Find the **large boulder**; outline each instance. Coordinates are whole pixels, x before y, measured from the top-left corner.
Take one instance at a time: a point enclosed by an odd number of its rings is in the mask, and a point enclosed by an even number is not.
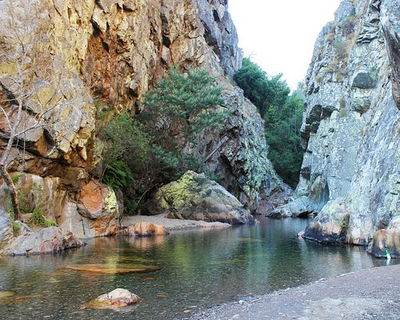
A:
[[[148,211],[152,214],[168,213],[168,217],[172,218],[198,220],[227,222],[233,224],[237,224],[254,223],[254,218],[246,208],[231,194],[224,188],[214,181],[206,178],[204,174],[198,174],[192,171],[187,171],[180,179],[165,186],[158,190],[152,200],[148,203],[147,207]]]
[[[48,177],[44,178],[36,175],[16,172],[13,175],[13,179],[18,190],[20,201],[20,207],[23,212],[29,213],[39,209],[45,218],[54,221],[56,225],[71,232],[78,238],[84,239],[102,236],[107,236],[116,234],[119,230],[119,207],[115,192],[109,187],[97,181],[90,180],[86,183],[81,183],[80,192],[75,196],[74,192],[69,192],[65,189],[65,180],[60,178]],[[4,184],[0,189],[0,203],[7,203],[8,191]]]
[[[1,250],[0,254],[7,255],[23,255],[53,253],[62,251],[66,249],[79,247],[83,245],[83,243],[77,240],[71,232],[64,232],[61,228],[55,227],[48,227],[50,228],[45,228],[37,232],[29,232],[19,236],[12,241]]]
[[[285,205],[277,207],[277,208],[266,214],[267,217],[276,218],[302,217],[307,217],[314,213],[314,209],[310,202],[308,198],[304,196],[296,199],[292,201]]]
[[[400,215],[392,219],[387,229],[382,229],[378,230],[374,233],[373,240],[369,245],[367,251],[375,256],[379,258],[386,257],[386,250],[388,250],[392,258],[400,258]]]
[[[327,203],[316,218],[308,225],[304,233],[303,237],[307,239],[316,241],[322,243],[330,243],[337,244],[346,242],[346,235],[349,219],[349,214],[345,205],[343,199],[336,199]]]

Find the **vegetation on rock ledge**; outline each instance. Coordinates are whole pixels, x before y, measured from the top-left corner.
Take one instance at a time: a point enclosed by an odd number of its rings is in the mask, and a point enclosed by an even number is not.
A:
[[[243,67],[234,75],[234,79],[243,90],[245,95],[258,109],[265,122],[265,133],[267,141],[270,147],[269,158],[273,164],[277,172],[283,179],[287,183],[294,188],[297,185],[302,159],[302,153],[300,145],[300,129],[302,121],[302,117],[304,98],[299,89],[289,96],[290,90],[285,81],[281,80],[282,75],[280,74],[271,78],[256,64],[246,57],[243,61]]]
[[[135,120],[127,113],[122,113],[109,122],[101,132],[101,137],[106,143],[103,159],[105,171],[103,181],[114,188],[124,189],[126,197],[125,202],[128,206],[127,211],[134,211],[144,194],[155,186],[175,179],[188,170],[204,171],[204,159],[193,155],[186,151],[197,145],[202,132],[216,128],[226,121],[230,114],[228,110],[220,106],[223,102],[222,97],[222,88],[216,84],[215,79],[205,70],[190,69],[186,74],[180,72],[174,67],[169,70],[166,76],[158,81],[156,87],[145,95],[142,104],[144,111]]]

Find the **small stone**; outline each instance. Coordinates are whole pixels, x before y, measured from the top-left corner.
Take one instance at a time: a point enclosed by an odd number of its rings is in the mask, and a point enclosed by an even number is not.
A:
[[[97,309],[111,309],[124,307],[132,305],[137,303],[143,300],[138,296],[125,289],[118,288],[110,292],[102,295],[101,295],[95,299],[86,304],[85,307]]]

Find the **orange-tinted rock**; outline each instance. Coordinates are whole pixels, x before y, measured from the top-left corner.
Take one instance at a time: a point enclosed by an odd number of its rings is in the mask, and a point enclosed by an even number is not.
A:
[[[78,206],[80,214],[86,217],[91,219],[95,219],[99,218],[102,214],[104,205],[104,200],[107,195],[109,191],[106,186],[98,182],[91,181],[83,186],[79,195]]]
[[[163,235],[167,235],[168,233],[164,226],[159,225],[155,225],[149,222],[141,222],[133,225],[128,226],[123,232],[124,235],[132,237],[139,236],[139,237],[150,236]]]

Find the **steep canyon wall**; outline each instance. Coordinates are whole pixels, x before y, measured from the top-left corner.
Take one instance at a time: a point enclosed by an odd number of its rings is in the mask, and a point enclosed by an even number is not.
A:
[[[251,209],[256,209],[260,200],[285,189],[267,157],[267,147],[263,132],[263,123],[255,108],[231,82],[230,78],[241,65],[241,53],[237,46],[237,33],[229,14],[227,0],[190,0],[186,1],[166,0],[138,0],[56,1],[43,0],[31,2],[29,7],[25,1],[0,1],[0,19],[5,27],[0,32],[2,39],[2,57],[0,63],[2,105],[9,111],[19,102],[23,103],[23,114],[20,129],[29,126],[40,115],[42,125],[21,136],[9,159],[11,172],[27,174],[16,184],[33,186],[43,191],[39,198],[46,200],[42,207],[48,217],[53,219],[62,227],[72,231],[80,237],[89,237],[110,234],[117,230],[120,211],[114,192],[94,179],[94,169],[101,159],[102,143],[95,137],[99,129],[96,116],[98,105],[108,105],[117,113],[125,110],[133,114],[140,112],[140,98],[161,77],[171,65],[179,64],[182,68],[199,67],[209,69],[224,88],[225,107],[235,110],[220,136],[205,136],[196,152],[206,155],[216,148],[206,165],[215,172],[224,173],[221,183]],[[0,148],[4,150],[7,139],[7,123],[0,119]]]
[[[399,70],[400,6],[399,1],[383,0],[354,1],[344,0],[335,14],[335,20],[327,25],[320,34],[316,43],[312,61],[307,74],[306,84],[307,88],[306,107],[301,131],[305,148],[299,184],[296,191],[300,198],[294,204],[278,209],[286,214],[296,215],[299,207],[309,212],[320,212],[306,230],[305,237],[319,241],[331,243],[348,243],[364,245],[368,243],[378,229],[394,229],[400,214],[400,141]],[[400,230],[397,230],[397,240],[400,244]]]

